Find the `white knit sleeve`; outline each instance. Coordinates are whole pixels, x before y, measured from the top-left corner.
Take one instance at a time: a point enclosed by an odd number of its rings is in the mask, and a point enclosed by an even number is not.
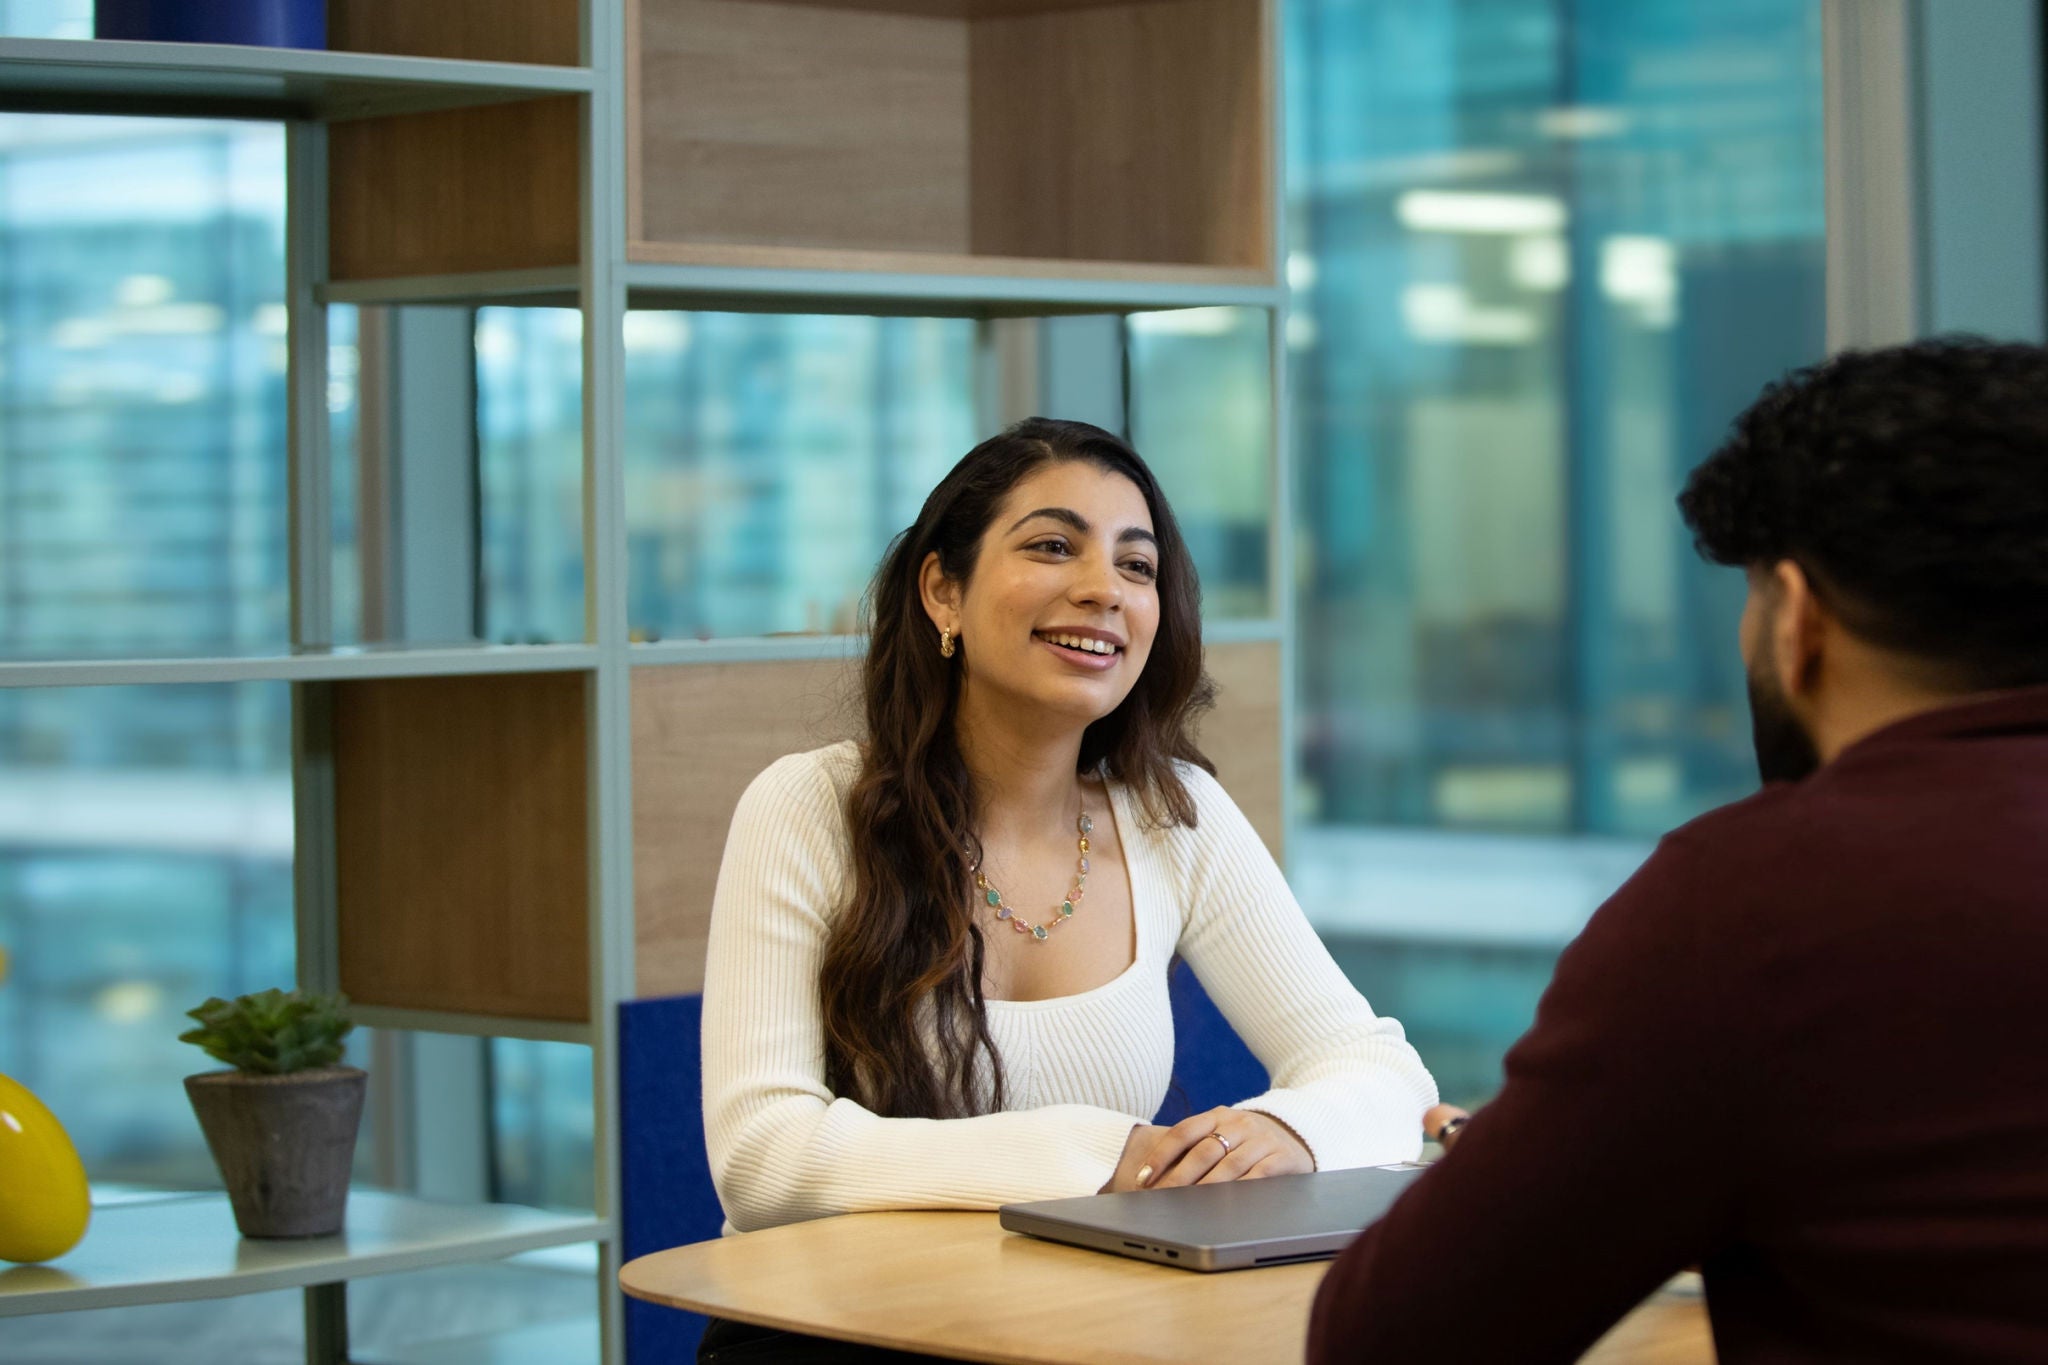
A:
[[[732,1226],[740,1231],[846,1212],[901,1208],[993,1208],[1001,1203],[1093,1193],[1111,1174],[1136,1117],[1090,1106],[1066,1105],[948,1120],[884,1118],[826,1089],[818,978],[830,917],[850,894],[852,876],[845,814],[819,754],[782,758],[755,779],[737,806],[714,898],[703,1002],[703,1101],[709,1162],[721,1203]]]
[[[1308,923],[1273,859],[1238,807],[1209,773],[1187,766],[1181,771],[1199,810],[1196,830],[1169,830],[1169,842],[1177,846],[1186,904],[1180,951],[1224,1015],[1269,1072],[1272,1088],[1235,1106],[1264,1112],[1284,1122],[1308,1145],[1320,1170],[1408,1161],[1421,1153],[1421,1115],[1438,1100],[1436,1085],[1395,1019],[1378,1016],[1343,974]]]

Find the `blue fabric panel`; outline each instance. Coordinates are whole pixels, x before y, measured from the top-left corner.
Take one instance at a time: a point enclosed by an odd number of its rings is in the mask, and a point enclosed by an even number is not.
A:
[[[707,1165],[701,1107],[701,997],[692,995],[626,1002],[619,1006],[622,1207],[624,1255],[628,1259],[679,1245],[718,1237],[724,1220]],[[629,1298],[625,1301],[626,1355],[629,1365],[661,1365],[692,1361],[706,1320],[701,1316]]]
[[[1173,1087],[1154,1122],[1168,1125],[1192,1114],[1253,1097],[1269,1088],[1268,1073],[1218,1010],[1186,964],[1176,959],[1168,972],[1175,1036]]]

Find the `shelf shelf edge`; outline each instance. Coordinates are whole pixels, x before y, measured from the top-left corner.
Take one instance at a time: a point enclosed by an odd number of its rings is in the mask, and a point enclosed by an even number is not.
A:
[[[349,1012],[359,1026],[370,1028],[590,1045],[595,1032],[588,1021],[537,1020],[352,1003]]]
[[[580,645],[486,646],[319,655],[277,655],[0,662],[0,689],[96,686],[142,686],[211,683],[340,681],[377,678],[578,671],[594,671],[601,656],[594,646]]]

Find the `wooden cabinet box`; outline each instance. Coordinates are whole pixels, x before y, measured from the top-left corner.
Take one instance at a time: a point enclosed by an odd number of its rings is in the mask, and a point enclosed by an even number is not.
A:
[[[657,265],[1123,280],[1261,286],[1274,283],[1273,0],[1079,0],[626,0],[624,119],[627,259]],[[331,278],[342,281],[573,266],[578,259],[579,100],[569,97],[339,123],[330,131]],[[570,65],[580,59],[573,0],[517,0],[502,12],[467,2],[412,10],[381,0],[337,0],[330,31],[337,47],[411,55]]]
[[[1269,17],[1263,0],[1177,0],[1083,5],[1006,0],[875,0],[797,4],[733,0],[631,0],[627,41],[629,258],[664,263],[946,272],[1146,275],[1256,283],[1272,279]]]

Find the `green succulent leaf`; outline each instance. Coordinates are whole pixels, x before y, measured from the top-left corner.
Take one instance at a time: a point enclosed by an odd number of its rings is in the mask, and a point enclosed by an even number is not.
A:
[[[227,1000],[214,996],[186,1014],[199,1025],[179,1035],[179,1040],[199,1047],[216,1060],[249,1074],[277,1075],[334,1065],[344,1054],[343,1041],[353,1029],[345,997],[272,989]]]

